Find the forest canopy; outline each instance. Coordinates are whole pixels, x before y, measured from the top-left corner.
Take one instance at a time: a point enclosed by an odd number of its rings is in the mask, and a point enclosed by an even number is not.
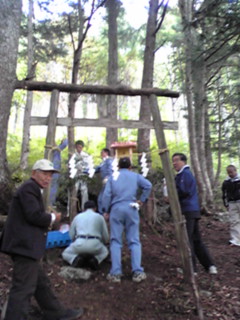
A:
[[[21,21],[18,29],[16,17],[9,11],[15,22],[15,48],[18,38],[17,69],[17,79],[74,84],[109,85],[115,86],[120,85],[136,88],[150,88],[155,87],[180,92],[180,98],[157,98],[163,121],[178,121],[178,130],[164,130],[170,153],[180,150],[190,155],[190,160],[202,197],[203,205],[213,202],[214,193],[218,190],[219,182],[225,175],[226,164],[234,163],[238,166],[240,153],[238,121],[239,113],[239,67],[239,23],[240,5],[238,1],[213,0],[197,1],[193,0],[165,1],[152,0],[148,1],[89,1],[64,1],[64,5],[58,1],[24,0],[23,5],[18,17]],[[2,101],[1,112],[7,116],[2,119],[2,128],[6,133],[0,147],[3,157],[0,167],[5,181],[19,166],[22,170],[32,163],[44,150],[46,127],[30,126],[32,116],[48,117],[51,95],[47,92],[16,90],[12,87],[14,94],[11,103]],[[59,99],[58,117],[79,118],[101,118],[129,120],[151,121],[148,101],[143,97],[103,96],[92,94],[71,94],[61,93]],[[56,136],[56,144],[67,135],[70,139],[69,151],[72,152],[74,138],[81,137],[85,142],[88,150],[97,160],[100,148],[115,141],[133,140],[138,142],[138,152],[146,152],[152,156],[153,167],[162,167],[154,152],[158,148],[154,131],[147,129],[108,128],[74,127],[57,127]],[[12,2],[19,8],[22,2],[16,0]],[[3,59],[1,65],[2,71],[7,64]],[[8,58],[5,52],[1,49],[0,54]],[[16,154],[19,154],[20,162],[16,161]],[[11,92],[6,89],[6,93],[11,96]],[[14,75],[11,69],[12,79]]]

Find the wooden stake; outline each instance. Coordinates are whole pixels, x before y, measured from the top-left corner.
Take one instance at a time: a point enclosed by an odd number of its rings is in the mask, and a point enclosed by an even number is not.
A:
[[[55,136],[56,132],[57,116],[58,111],[59,95],[59,91],[57,90],[53,90],[51,95],[50,108],[48,119],[48,126],[46,139],[46,143],[44,155],[44,158],[49,160],[52,161],[52,148],[55,147]],[[47,209],[49,206],[49,201],[50,189],[50,185],[48,188],[44,190],[44,194],[43,195],[45,207]]]
[[[164,174],[166,181],[169,197],[170,206],[174,222],[178,247],[182,261],[185,280],[191,284],[197,307],[199,318],[200,320],[204,320],[203,311],[201,306],[199,293],[193,270],[191,253],[186,229],[185,220],[184,216],[182,215],[177,192],[173,173],[172,168],[169,157],[169,151],[166,142],[160,113],[157,101],[157,96],[152,94],[149,98],[150,100],[150,106],[155,129],[156,136],[158,144],[160,150],[159,154],[162,162]]]

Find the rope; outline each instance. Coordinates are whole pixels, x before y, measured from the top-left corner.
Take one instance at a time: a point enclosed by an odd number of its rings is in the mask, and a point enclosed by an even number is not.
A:
[[[170,150],[167,149],[169,148],[165,148],[163,149],[159,149],[158,152],[159,150],[159,155],[160,155]]]
[[[174,220],[174,224],[178,225],[182,225],[185,224],[185,220],[183,220],[176,222]]]
[[[48,154],[47,156],[48,160],[51,160],[51,156],[53,151],[57,151],[61,152],[62,151],[58,146],[46,145],[43,147],[46,149],[50,149],[48,150]]]
[[[75,197],[71,197],[70,199],[72,200],[79,201],[79,199]]]
[[[44,147],[47,149],[52,149],[54,147],[51,145],[45,145]]]
[[[74,197],[70,197],[70,201],[74,200],[75,201],[77,202],[79,209],[81,209],[80,204],[80,200],[78,198]]]
[[[169,151],[169,149],[167,148],[163,148],[165,149],[157,149],[152,151],[146,152],[144,152],[146,155],[158,152],[159,154],[159,155],[165,152]],[[139,153],[135,153],[134,151],[133,155],[141,156],[143,152]]]

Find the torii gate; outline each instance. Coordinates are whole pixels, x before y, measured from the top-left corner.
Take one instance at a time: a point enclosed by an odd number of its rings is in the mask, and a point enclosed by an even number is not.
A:
[[[49,114],[48,117],[30,117],[30,126],[35,125],[44,125],[48,127],[46,140],[44,157],[49,158],[49,152],[55,144],[55,134],[57,126],[76,127],[74,126],[91,127],[124,128],[137,129],[154,129],[153,121],[146,122],[142,122],[138,120],[114,120],[102,117],[98,119],[79,119],[67,117],[57,119],[59,95],[60,92],[77,93],[100,94],[106,95],[110,94],[130,96],[137,96],[153,94],[157,96],[174,97],[178,97],[180,93],[164,89],[152,88],[134,89],[128,86],[124,86],[122,85],[114,87],[94,85],[77,85],[58,83],[54,83],[31,81],[22,80],[24,81],[17,81],[15,88],[18,89],[22,89],[42,91],[48,91],[52,92],[51,97]],[[76,213],[76,196],[74,188],[70,192],[71,195],[69,205],[70,220],[72,220]],[[164,121],[166,122],[160,122],[164,129],[177,130],[178,126],[177,122]],[[49,189],[44,191],[44,198],[46,207],[49,207]],[[71,147],[72,141],[69,141]]]
[[[159,153],[163,166],[163,170],[166,181],[168,192],[171,196],[169,198],[170,206],[174,221],[177,242],[183,265],[184,274],[187,281],[191,283],[198,310],[199,319],[203,320],[203,312],[201,307],[199,295],[193,271],[191,255],[188,243],[188,238],[185,225],[185,220],[182,214],[175,185],[174,178],[169,157],[169,151],[166,142],[163,128],[167,128],[167,123],[162,121],[157,100],[157,96],[173,97],[179,97],[179,93],[173,91],[154,88],[133,89],[126,86],[121,86],[111,87],[107,86],[79,85],[30,81],[16,81],[15,89],[22,89],[42,91],[52,91],[49,116],[47,118],[39,117],[31,117],[31,125],[48,125],[46,145],[53,145],[55,142],[55,133],[57,125],[68,126],[77,126],[110,127],[140,128],[155,129],[156,136],[160,152]],[[109,119],[81,119],[57,118],[59,91],[63,92],[74,93],[103,94],[104,95],[148,96],[153,121],[149,123],[141,123],[140,121],[114,120],[114,123],[110,122]],[[45,150],[45,157],[49,151]]]

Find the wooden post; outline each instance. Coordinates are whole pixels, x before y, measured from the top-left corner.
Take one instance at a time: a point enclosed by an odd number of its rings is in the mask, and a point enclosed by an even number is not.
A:
[[[50,109],[48,119],[48,126],[46,140],[45,150],[44,154],[44,158],[49,160],[52,161],[52,149],[55,145],[55,139],[57,120],[58,107],[59,99],[59,91],[57,90],[53,90],[51,96],[50,105]],[[43,193],[45,207],[48,211],[49,203],[50,185],[48,188],[44,190],[44,195]]]
[[[193,289],[193,293],[196,300],[199,318],[200,320],[204,319],[203,315],[203,311],[200,303],[200,299],[195,278],[193,271],[191,252],[189,247],[189,243],[186,229],[185,220],[184,216],[182,215],[180,205],[178,200],[178,196],[171,164],[169,158],[169,153],[166,142],[160,113],[157,101],[157,96],[152,94],[149,98],[150,100],[150,106],[157,140],[159,149],[160,150],[159,155],[160,155],[163,167],[163,170],[166,181],[169,197],[170,206],[174,222],[176,234],[177,243],[180,254],[182,260],[184,275],[186,280],[191,283]]]

